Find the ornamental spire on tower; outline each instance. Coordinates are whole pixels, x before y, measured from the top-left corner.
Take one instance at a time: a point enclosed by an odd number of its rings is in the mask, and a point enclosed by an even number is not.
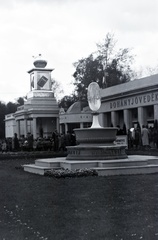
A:
[[[35,60],[33,63],[36,68],[45,68],[47,64],[47,61],[43,59],[42,60],[42,56],[40,53],[37,57],[33,56],[33,57]]]

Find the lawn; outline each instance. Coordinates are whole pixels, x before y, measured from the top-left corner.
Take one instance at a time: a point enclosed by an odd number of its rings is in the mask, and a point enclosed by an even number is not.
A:
[[[63,178],[59,179],[43,176],[36,175],[25,172],[20,168],[21,164],[34,162],[34,160],[28,160],[15,159],[11,160],[0,160],[0,187],[1,191],[0,198],[0,240],[22,240],[26,239],[31,240],[107,240],[119,240],[142,239],[151,240],[158,239],[158,174],[125,176],[97,177]]]

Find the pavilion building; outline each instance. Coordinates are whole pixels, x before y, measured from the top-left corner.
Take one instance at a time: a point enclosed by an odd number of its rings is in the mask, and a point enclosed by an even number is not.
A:
[[[145,125],[153,127],[154,125],[154,121],[158,119],[158,74],[156,74],[151,76],[139,79],[134,80],[123,84],[118,85],[101,90],[101,101],[102,101],[100,110],[100,122],[102,126],[115,126],[119,125],[122,129],[124,124],[128,130],[132,127],[136,127],[139,122],[140,126]]]
[[[60,133],[74,132],[73,131],[73,129],[76,128],[86,128],[91,126],[92,124],[92,116],[90,108],[87,106],[87,102],[78,101],[76,102],[70,106],[66,112],[62,109],[60,109],[59,119],[60,129]]]
[[[19,137],[23,136],[26,137],[28,133],[33,134],[34,139],[41,137],[45,137],[47,138],[52,136],[52,133],[56,128],[59,132],[59,110],[58,105],[53,92],[52,87],[51,73],[54,69],[46,68],[47,62],[41,58],[41,54],[34,62],[34,68],[28,71],[30,78],[30,91],[27,95],[27,100],[23,106],[18,107],[16,112],[5,116],[5,125],[6,137],[13,137],[15,132]]]
[[[101,106],[99,110],[99,121],[101,126],[104,127],[119,126],[123,129],[124,124],[127,130],[136,126],[137,128],[138,122],[140,126],[145,125],[153,127],[155,120],[158,120],[158,74],[156,74],[151,76],[138,79],[122,84],[107,88],[101,90]],[[66,113],[62,112],[59,116],[60,130],[61,132],[75,128],[82,128],[91,126],[92,120],[91,112],[89,108],[81,108],[81,105],[77,102],[70,107]]]

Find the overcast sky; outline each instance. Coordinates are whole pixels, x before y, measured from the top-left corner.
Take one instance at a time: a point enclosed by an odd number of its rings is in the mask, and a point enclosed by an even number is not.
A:
[[[33,68],[33,60],[32,55],[36,56],[40,53],[48,62],[48,67],[56,69],[52,73],[52,77],[61,83],[66,95],[71,93],[72,89],[69,85],[73,79],[72,75],[75,69],[72,64],[83,57],[87,57],[88,55],[96,50],[96,43],[101,42],[105,37],[108,32],[113,32],[117,41],[117,46],[123,48],[133,48],[132,53],[136,55],[134,68],[137,69],[148,66],[155,67],[158,63],[158,0],[76,0],[0,0],[0,67],[1,71],[0,78],[0,100],[5,102],[12,101],[19,97],[24,96],[29,92],[29,75],[27,71]]]

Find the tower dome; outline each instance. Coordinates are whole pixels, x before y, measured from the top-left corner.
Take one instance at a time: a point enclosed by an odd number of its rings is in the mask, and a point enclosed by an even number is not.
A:
[[[37,56],[34,62],[33,63],[36,68],[45,68],[47,64],[47,61],[43,59],[42,58],[41,54],[39,54],[38,58]]]

